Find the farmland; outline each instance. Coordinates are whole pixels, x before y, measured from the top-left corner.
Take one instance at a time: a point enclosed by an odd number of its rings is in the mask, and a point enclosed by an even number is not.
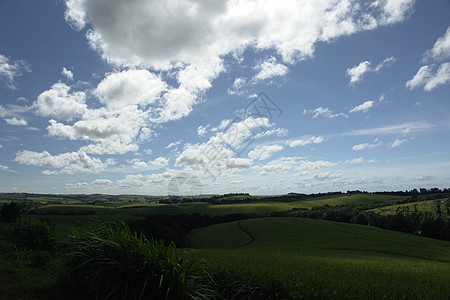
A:
[[[399,299],[406,297],[429,299],[443,299],[445,295],[450,295],[450,243],[417,237],[402,233],[392,232],[366,226],[297,218],[262,218],[216,225],[194,231],[190,237],[190,246],[211,263],[212,267],[223,271],[228,269],[239,270],[251,278],[260,278],[282,283],[289,287],[291,295],[307,295],[312,298],[341,299],[368,298],[372,299],[391,298]],[[254,240],[241,230],[237,224],[253,236]]]
[[[423,195],[414,200],[406,195],[357,193],[334,193],[322,195],[288,195],[273,197],[242,195],[230,195],[194,198],[177,198],[125,195],[63,195],[3,194],[0,199],[5,204],[10,200],[23,204],[22,219],[48,222],[55,230],[58,240],[64,241],[73,228],[93,223],[126,221],[134,229],[156,239],[162,239],[168,244],[174,240],[185,257],[205,261],[202,265],[220,296],[216,299],[351,299],[357,298],[374,299],[447,299],[450,293],[450,242],[382,229],[366,225],[381,219],[387,229],[398,230],[391,226],[389,216],[396,217],[401,213],[417,211],[416,215],[425,217],[425,225],[436,217],[447,220],[447,194]],[[0,240],[0,257],[3,273],[1,280],[8,283],[0,292],[11,299],[32,298],[39,299],[68,296],[58,294],[63,261],[55,258],[62,256],[53,250],[38,251],[14,247],[6,238],[12,225],[0,223],[4,238]]]

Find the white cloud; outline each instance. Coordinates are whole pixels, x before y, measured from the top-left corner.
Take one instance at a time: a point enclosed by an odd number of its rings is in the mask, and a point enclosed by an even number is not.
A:
[[[165,68],[175,61],[194,63],[202,61],[206,58],[217,57],[251,45],[260,49],[275,48],[285,61],[312,55],[314,50],[314,44],[319,41],[328,41],[334,38],[364,30],[370,30],[380,26],[403,21],[410,12],[414,1],[410,0],[393,0],[378,2],[376,6],[367,4],[356,5],[353,1],[324,1],[319,4],[306,1],[286,1],[281,7],[277,1],[254,2],[246,1],[221,1],[205,2],[183,1],[165,3],[147,2],[143,5],[142,1],[136,0],[124,2],[118,0],[101,2],[90,0],[66,0],[66,21],[80,31],[89,22],[93,27],[87,35],[92,45],[110,62],[136,65],[145,64]]]
[[[108,107],[119,108],[126,105],[142,105],[144,106],[152,103],[159,99],[161,93],[167,89],[167,85],[157,76],[146,70],[127,70],[119,73],[112,73],[100,82],[96,89],[96,92],[101,102],[107,105]]]
[[[371,62],[367,61],[363,61],[365,62],[362,62],[357,66],[347,69],[346,73],[347,73],[348,76],[350,76],[350,80],[349,84],[355,84],[359,82],[362,79],[363,75],[369,71],[370,71],[370,68]]]
[[[450,57],[450,25],[447,29],[445,34],[437,39],[432,49],[427,50],[424,54],[424,56],[423,60],[426,61],[433,61],[442,60],[446,59]]]
[[[414,77],[406,82],[406,87],[412,90],[413,89],[422,86],[425,91],[430,91],[441,85],[450,83],[450,62],[446,62],[437,66],[436,64],[426,65],[422,66],[417,72]],[[437,39],[432,49],[427,50],[424,54],[423,59],[424,62],[433,61],[439,61],[447,59],[450,57],[450,27],[448,27],[445,34]]]
[[[247,169],[251,166],[252,162],[250,159],[240,158],[229,157],[226,161],[226,168],[229,169]]]
[[[92,185],[97,186],[107,186],[112,184],[112,181],[108,179],[95,179],[92,183]]]
[[[249,168],[253,160],[233,157],[245,150],[253,141],[263,137],[278,134],[279,131],[270,129],[272,125],[267,118],[255,118],[250,116],[244,119],[234,122],[227,120],[222,121],[218,127],[211,130],[213,132],[217,132],[207,142],[199,144],[186,144],[183,151],[176,160],[175,166],[182,167],[188,167],[210,172],[214,171],[221,172],[228,169]],[[267,153],[261,152],[261,155],[266,156],[274,152],[275,148],[270,148]],[[255,158],[257,157],[256,152],[252,152]]]
[[[286,145],[293,147],[303,146],[314,143],[315,144],[319,144],[323,142],[325,138],[318,136],[319,137],[313,136],[305,138],[290,140],[286,142]]]
[[[378,141],[378,139],[376,139],[373,144],[368,143],[358,144],[353,146],[352,150],[354,151],[358,151],[367,149],[371,149],[382,145],[382,141]]]
[[[17,89],[16,78],[21,76],[25,72],[31,72],[29,63],[24,60],[12,60],[4,55],[0,54],[0,81],[3,81],[7,88],[14,90]]]
[[[365,162],[365,159],[361,157],[358,158],[357,158],[350,160],[346,160],[345,163],[348,164],[359,164]]]
[[[72,71],[69,70],[64,67],[63,66],[63,70],[62,68],[61,74],[69,80],[73,80],[73,75]]]
[[[315,162],[309,161],[301,161],[300,165],[298,166],[298,170],[302,171],[309,170],[316,170],[324,168],[328,168],[333,167],[337,165],[337,163],[331,163],[333,162],[318,160],[320,161],[313,161]]]
[[[275,57],[270,57],[268,60],[264,61],[255,68],[259,70],[259,72],[255,75],[254,80],[257,81],[269,79],[275,77],[287,75],[288,69],[285,65],[278,63],[277,62]]]
[[[441,64],[434,74],[433,70],[435,66],[431,66],[427,65],[421,67],[413,78],[406,83],[406,87],[410,88],[411,90],[415,88],[423,85],[425,91],[430,91],[439,86],[445,84],[450,83],[450,62]]]
[[[103,162],[99,159],[88,156],[84,151],[63,153],[58,155],[51,155],[48,151],[38,152],[24,150],[18,152],[14,160],[20,164],[59,169],[54,171],[46,170],[42,173],[46,175],[61,174],[71,174],[85,172],[97,173],[104,170],[108,165],[112,164],[112,161]]]
[[[168,166],[169,160],[165,158],[161,157],[159,157],[155,159],[156,160],[146,162],[138,160],[133,161],[133,168],[143,170],[155,170],[163,168],[167,166]]]
[[[188,115],[192,110],[202,92],[211,87],[212,81],[225,70],[222,58],[231,53],[235,58],[246,49],[251,48],[255,50],[275,50],[284,63],[293,63],[313,55],[315,43],[322,41],[329,41],[338,37],[402,21],[408,15],[414,0],[391,0],[378,3],[376,7],[367,4],[351,3],[356,0],[324,0],[320,4],[307,1],[285,1],[282,6],[276,1],[227,1],[215,0],[208,2],[189,0],[170,2],[162,2],[135,0],[125,2],[117,0],[106,1],[84,0],[66,0],[66,21],[79,31],[90,24],[86,35],[92,47],[98,51],[104,59],[111,63],[129,67],[148,67],[157,72],[169,70],[179,83],[176,88],[168,88],[162,99],[155,122],[164,122],[179,119]],[[254,78],[260,80],[286,74],[287,67],[271,58],[258,67],[260,71]],[[234,88],[242,87],[243,83],[237,80]]]
[[[358,65],[347,69],[346,73],[350,78],[349,86],[350,85],[354,85],[362,80],[363,76],[367,73],[372,72],[378,72],[383,68],[389,65],[396,60],[395,59],[394,57],[387,57],[374,68],[371,67],[372,62],[368,61],[364,61],[362,62]]]
[[[19,119],[15,117],[6,119],[5,120],[8,125],[19,126],[26,126],[28,124],[27,121],[21,118]]]
[[[259,166],[255,166],[254,169],[259,170],[259,175],[267,175],[272,174],[285,173],[294,170],[298,171],[300,175],[307,175],[309,171],[314,171],[326,168],[331,168],[337,165],[337,163],[331,163],[333,162],[318,160],[320,161],[311,161],[298,157],[282,157],[271,161],[263,165]]]
[[[5,171],[9,170],[9,167],[2,165],[0,165],[0,171]]]
[[[279,145],[261,145],[263,146],[258,146],[253,150],[248,153],[249,158],[253,160],[264,160],[272,156],[272,154],[280,151],[283,150],[283,146]]]
[[[228,94],[233,95],[243,95],[243,91],[242,90],[245,86],[247,84],[247,80],[246,79],[241,77],[237,77],[234,81],[232,87],[227,90]]]
[[[126,175],[125,179],[119,180],[116,181],[117,186],[120,188],[124,188],[124,189],[140,187],[145,185],[145,181],[142,179],[146,178],[141,174],[137,174],[135,175]]]
[[[366,113],[369,109],[373,107],[374,103],[374,101],[367,101],[362,104],[355,107],[350,110],[349,113],[358,112],[362,112]]]
[[[166,147],[166,149],[171,149],[169,148],[175,147],[181,143],[181,141],[177,141],[175,142],[169,143]]]
[[[347,115],[343,113],[341,113],[333,114],[333,113],[328,107],[324,108],[323,107],[319,107],[313,110],[304,110],[303,114],[313,114],[313,119],[318,117],[319,116],[323,116],[323,117],[331,119],[336,118],[340,116],[347,118]]]
[[[71,88],[63,83],[60,82],[53,84],[50,90],[45,91],[38,96],[37,100],[34,104],[39,115],[44,116],[50,116],[62,120],[71,120],[75,117],[80,116],[86,112],[87,108],[85,101],[86,96],[84,92],[79,92],[69,93]]]
[[[398,139],[398,138],[393,141],[395,142],[392,142],[390,146],[391,148],[395,148],[400,146],[409,140],[407,139]]]
[[[388,57],[386,58],[381,62],[377,65],[373,71],[376,72],[378,72],[383,68],[387,66],[388,66],[395,61],[395,58],[393,57]]]
[[[201,125],[197,128],[197,132],[198,136],[202,137],[203,136],[207,133],[207,128],[208,130],[209,125],[205,126],[201,126]]]
[[[428,130],[434,127],[427,122],[423,121],[424,122],[408,122],[400,124],[373,128],[356,130],[341,134],[344,136],[348,135],[352,136],[367,135],[381,135],[404,134],[408,134],[416,132],[420,132]]]

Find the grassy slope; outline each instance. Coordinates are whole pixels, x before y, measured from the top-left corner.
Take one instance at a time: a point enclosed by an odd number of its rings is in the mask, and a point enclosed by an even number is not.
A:
[[[295,208],[310,208],[327,204],[329,205],[352,204],[372,204],[376,202],[382,202],[388,205],[404,199],[405,197],[382,195],[360,194],[354,194],[350,195],[326,196],[315,198],[311,198],[293,202],[259,202],[253,203],[231,204],[210,205],[206,203],[200,203],[176,205],[148,203],[131,203],[124,202],[119,206],[112,208],[107,201],[104,206],[80,204],[50,204],[34,210],[36,214],[45,216],[54,224],[59,232],[67,233],[70,232],[70,227],[78,224],[97,219],[105,220],[127,219],[136,218],[136,216],[145,216],[149,214],[187,214],[198,213],[213,216],[229,214],[268,214],[272,212],[289,210]],[[70,215],[54,215],[55,212],[60,213],[74,213]],[[92,212],[96,215],[86,215],[86,212]]]
[[[236,222],[212,226],[194,231],[190,238],[190,246],[209,261],[214,269],[229,270],[239,269],[250,276],[273,278],[288,284],[293,292],[308,298],[353,299],[351,298],[401,298],[407,295],[413,298],[434,299],[444,299],[450,296],[450,242],[427,239],[407,234],[382,230],[365,226],[299,218],[266,218],[241,221],[240,226],[253,235],[256,240],[249,244],[250,237],[239,229]]]
[[[408,203],[404,204],[394,205],[374,209],[370,210],[378,213],[389,215],[391,215],[396,214],[397,210],[399,210],[403,212],[407,211],[410,212],[414,212],[416,208],[418,212],[432,212],[434,208],[434,202],[437,200],[427,200],[429,201],[424,201]],[[444,201],[448,199],[438,199],[441,203],[441,208],[443,212],[445,212]]]

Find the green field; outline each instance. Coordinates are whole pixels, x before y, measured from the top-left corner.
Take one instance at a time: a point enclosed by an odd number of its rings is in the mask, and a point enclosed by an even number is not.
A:
[[[190,234],[190,246],[210,263],[212,268],[225,272],[229,270],[239,270],[250,277],[268,278],[273,281],[282,282],[289,287],[291,294],[306,299],[312,298],[339,299],[376,299],[389,298],[402,299],[406,297],[414,299],[447,299],[450,294],[450,242],[434,240],[397,232],[393,232],[366,226],[299,218],[261,218],[221,224],[199,229]]]
[[[416,202],[402,204],[394,205],[373,209],[371,211],[385,215],[392,215],[398,212],[405,213],[411,213],[415,211],[420,212],[430,212],[435,211],[436,203],[440,203],[440,208],[443,213],[447,216],[447,207],[446,202],[450,201],[447,199],[439,199],[437,200],[432,200]]]
[[[106,202],[101,205],[89,205],[82,202],[69,204],[65,203],[57,204],[47,204],[31,210],[35,215],[45,217],[56,226],[57,230],[63,233],[69,233],[71,227],[83,223],[98,219],[103,220],[132,219],[146,216],[150,214],[166,214],[170,215],[181,214],[189,214],[198,213],[203,215],[218,216],[229,214],[267,214],[290,210],[294,208],[305,208],[309,209],[313,207],[328,205],[332,206],[346,204],[350,204],[359,205],[363,204],[368,205],[379,203],[390,205],[404,199],[406,197],[370,194],[353,194],[349,195],[325,196],[314,198],[307,198],[302,200],[290,202],[263,202],[228,204],[209,204],[205,202],[199,202],[183,204],[164,204],[121,201]]]

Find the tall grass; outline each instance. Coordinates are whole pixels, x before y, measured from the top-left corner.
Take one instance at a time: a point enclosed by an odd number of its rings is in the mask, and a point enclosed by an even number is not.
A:
[[[205,285],[205,272],[197,259],[186,259],[174,245],[165,246],[162,242],[146,239],[143,235],[139,236],[128,227],[125,222],[111,224],[98,223],[79,229],[74,229],[68,244],[67,263],[72,281],[76,288],[85,289],[87,298],[107,299],[205,299],[210,297],[212,292]]]

